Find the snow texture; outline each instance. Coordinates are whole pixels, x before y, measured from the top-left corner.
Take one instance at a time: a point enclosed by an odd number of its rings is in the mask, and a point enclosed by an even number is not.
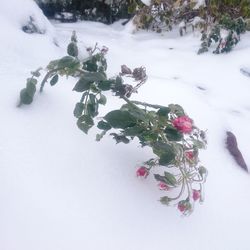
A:
[[[149,6],[151,4],[151,0],[141,0],[141,3],[142,1],[145,5]]]
[[[236,250],[250,250],[249,230],[250,220],[250,185],[249,176],[238,167],[225,148],[226,131],[231,131],[237,136],[238,144],[248,165],[250,165],[249,143],[250,133],[250,79],[240,72],[240,68],[249,68],[250,33],[243,35],[240,43],[231,53],[219,56],[209,53],[198,56],[199,38],[191,34],[181,37],[177,35],[178,31],[161,35],[148,32],[140,32],[133,34],[119,23],[109,26],[98,23],[84,22],[72,24],[54,24],[56,36],[60,47],[55,46],[51,34],[25,34],[20,28],[31,13],[41,25],[52,30],[51,26],[32,1],[25,0],[19,1],[9,0],[1,3],[0,18],[0,58],[0,112],[1,116],[0,143],[0,250],[7,250],[140,250],[152,250],[160,248],[176,250]],[[135,175],[136,168],[153,154],[148,148],[141,149],[136,141],[130,145],[116,145],[108,135],[101,143],[95,142],[95,128],[87,137],[76,126],[72,111],[80,96],[72,90],[74,81],[63,79],[54,87],[46,86],[44,94],[37,94],[33,105],[16,109],[20,91],[24,86],[30,71],[45,65],[49,60],[63,56],[73,30],[76,30],[82,51],[97,42],[110,48],[107,58],[109,67],[107,72],[110,76],[118,73],[122,64],[133,67],[144,65],[147,69],[148,81],[133,98],[143,101],[165,105],[176,103],[182,105],[198,127],[207,130],[208,140],[208,149],[200,154],[201,162],[210,170],[206,186],[206,199],[203,205],[197,205],[193,214],[183,218],[176,209],[163,206],[158,202],[159,197],[164,195],[164,191],[158,190],[153,177],[143,180],[138,180]],[[119,106],[122,102],[109,95],[109,103],[101,112],[100,117],[109,110]],[[21,5],[13,10],[14,3]]]
[[[206,6],[206,4],[205,0],[197,0],[196,2],[196,6],[195,4],[194,9],[198,9],[203,6]]]

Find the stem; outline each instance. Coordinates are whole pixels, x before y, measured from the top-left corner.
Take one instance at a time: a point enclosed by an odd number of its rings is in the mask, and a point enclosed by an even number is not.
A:
[[[87,104],[90,90],[87,91],[85,102],[84,105],[84,115],[88,114],[87,113]]]
[[[45,76],[41,83],[40,90],[40,92],[42,92],[45,85],[45,84],[49,78],[50,78],[52,74],[65,68],[56,68],[58,69],[54,69],[48,72]],[[81,73],[81,74],[85,74],[87,71],[81,69],[77,69],[75,70]]]
[[[181,196],[183,193],[185,189],[185,182],[183,178],[182,185],[179,195],[178,193],[178,196],[174,197],[176,198],[171,198],[171,201],[178,200]]]
[[[166,108],[166,107],[159,105],[150,104],[145,102],[135,101],[131,101],[131,103],[144,106],[154,108],[155,109]]]
[[[137,109],[141,111],[141,109],[137,106],[136,105],[135,101],[130,101],[127,97],[123,96],[121,96],[122,99],[130,105]]]
[[[50,77],[51,75],[52,74],[62,69],[58,68],[56,69],[54,69],[48,72],[43,79],[41,83],[40,90],[40,94],[42,92],[45,84]]]

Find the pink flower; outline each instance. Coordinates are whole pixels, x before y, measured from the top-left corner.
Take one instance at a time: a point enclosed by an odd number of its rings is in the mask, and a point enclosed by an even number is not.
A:
[[[168,185],[163,182],[159,182],[158,185],[159,189],[162,190],[169,190],[170,188]]]
[[[136,173],[137,177],[142,177],[146,178],[149,174],[149,170],[145,167],[144,166],[140,167],[139,169],[137,169]]]
[[[200,191],[198,190],[193,189],[193,200],[196,201],[200,199],[201,195]]]
[[[192,131],[193,123],[191,119],[187,116],[180,116],[182,117],[175,118],[172,122],[173,126],[178,130],[183,133],[190,133]]]
[[[188,209],[187,208],[185,204],[186,203],[183,203],[179,202],[178,205],[178,210],[183,213],[184,212]]]
[[[194,152],[192,151],[186,151],[185,154],[186,158],[190,159],[188,160],[193,160],[194,158]]]
[[[185,200],[181,200],[183,201],[179,201],[178,206],[178,210],[183,213],[188,213],[186,212],[191,211],[192,207],[189,201]]]

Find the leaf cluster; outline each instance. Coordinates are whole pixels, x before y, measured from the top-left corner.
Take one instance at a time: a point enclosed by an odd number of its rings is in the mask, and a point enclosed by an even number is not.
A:
[[[130,97],[146,82],[147,78],[146,70],[143,66],[131,70],[127,65],[122,65],[120,72],[117,76],[109,78],[106,73],[107,67],[107,62],[105,56],[108,50],[107,46],[100,48],[96,45],[92,48],[87,48],[89,56],[82,60],[78,58],[78,53],[77,38],[74,31],[67,49],[68,55],[56,60],[51,61],[46,68],[46,73],[41,82],[40,92],[42,92],[46,83],[49,82],[51,86],[55,86],[59,81],[61,76],[73,77],[76,81],[73,91],[79,93],[81,97],[75,106],[73,113],[76,119],[76,123],[79,129],[86,134],[95,126],[100,130],[95,139],[99,141],[108,133],[112,136],[116,143],[123,143],[127,144],[134,139],[138,139],[142,147],[150,147],[156,158],[148,160],[144,163],[149,170],[154,167],[159,166],[167,168],[175,168],[179,173],[175,174],[170,171],[164,171],[164,175],[154,174],[156,180],[172,188],[177,188],[181,187],[181,194],[176,198],[167,198],[170,201],[178,200],[184,194],[185,185],[189,191],[193,182],[197,181],[201,184],[205,181],[204,174],[205,170],[198,167],[198,153],[200,149],[205,147],[206,143],[205,133],[194,126],[189,134],[185,134],[176,127],[173,121],[178,118],[183,119],[186,115],[182,107],[177,104],[170,104],[167,106],[156,105],[143,102],[130,100]],[[31,104],[33,100],[37,87],[38,79],[41,75],[41,67],[37,71],[31,72],[32,77],[27,79],[26,87],[21,90],[19,106]],[[108,97],[106,93],[110,93],[114,96],[123,100],[124,104],[118,109],[112,110],[105,115],[100,120],[99,113],[100,105],[106,105]],[[133,79],[133,85],[127,83],[127,79]],[[186,156],[187,152],[192,154],[191,158]],[[166,198],[162,199],[166,202]]]

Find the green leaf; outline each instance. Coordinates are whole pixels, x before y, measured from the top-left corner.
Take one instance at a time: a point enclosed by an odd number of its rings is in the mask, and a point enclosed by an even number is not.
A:
[[[100,141],[104,136],[106,133],[105,129],[104,131],[103,131],[99,134],[96,135],[96,141]]]
[[[198,168],[198,170],[199,174],[203,177],[205,175],[207,175],[207,169],[205,167],[201,166]]]
[[[87,105],[87,109],[88,115],[91,115],[89,116],[94,117],[98,115],[98,103],[88,103]]]
[[[172,127],[169,127],[164,130],[166,136],[169,141],[179,141],[183,139],[183,134],[179,132],[179,131]]]
[[[133,3],[129,4],[128,8],[128,12],[129,14],[133,14],[136,10],[137,6],[136,2],[131,2]]]
[[[32,103],[33,99],[33,97],[29,95],[29,94],[26,88],[24,89],[22,89],[20,93],[20,99],[22,104],[24,104],[28,105]]]
[[[122,142],[123,143],[128,144],[130,141],[127,137],[123,135],[119,135],[115,133],[111,133],[110,135],[114,137],[113,138],[116,142],[117,144]]]
[[[150,130],[145,130],[142,132],[142,136],[141,134],[140,139],[142,143],[147,142],[149,142],[157,140],[158,136],[159,135],[155,132]]]
[[[106,79],[105,73],[104,75],[102,72],[86,72],[83,76],[86,80],[96,82],[107,80]]]
[[[143,132],[143,130],[140,126],[134,125],[136,126],[126,128],[124,131],[124,135],[129,136],[133,136],[131,137],[139,135]]]
[[[75,42],[71,42],[68,46],[67,48],[67,52],[69,56],[77,57],[78,55],[78,48]]]
[[[83,77],[79,79],[73,89],[73,91],[79,92],[83,92],[84,91],[89,90],[90,86],[93,82],[91,82],[87,80]]]
[[[162,107],[164,108],[160,108],[157,112],[158,115],[161,116],[168,116],[168,115],[170,112],[171,111],[170,108],[166,107]]]
[[[89,93],[89,99],[90,103],[94,105],[96,103],[96,99],[95,95],[91,93],[90,95]]]
[[[47,69],[50,70],[52,70],[58,67],[58,64],[59,60],[52,60],[52,62],[51,60],[47,66]]]
[[[176,104],[170,104],[169,107],[171,111],[172,112],[178,116],[182,116],[186,114],[185,113],[183,109],[180,105]]]
[[[114,128],[118,128],[125,129],[125,128],[133,126],[135,124],[135,120],[133,116],[127,111],[118,110],[114,110],[110,112],[103,118]]]
[[[58,74],[54,75],[50,81],[50,85],[53,86],[57,83],[59,78]]]
[[[100,98],[98,99],[98,103],[102,105],[105,105],[107,103],[107,99],[105,95],[101,94],[100,93]]]
[[[166,172],[164,172],[164,176],[158,175],[160,174],[155,174],[154,176],[157,181],[163,182],[168,185],[174,187],[178,184],[177,183],[175,176],[173,174]]]
[[[165,153],[161,155],[159,160],[159,164],[163,166],[168,166],[175,158],[175,153],[174,155],[173,151],[166,151]]]
[[[78,117],[77,124],[78,128],[84,132],[86,134],[87,134],[89,130],[94,124],[94,122],[92,118],[88,115],[85,115],[81,116],[79,119]]]
[[[176,186],[177,185],[177,181],[174,175],[168,172],[164,172],[164,176],[166,181],[166,184],[173,186]]]
[[[92,57],[90,60],[86,61],[83,65],[83,69],[84,69],[91,72],[97,72],[98,68],[97,61],[95,58],[96,57]]]
[[[115,82],[116,86],[121,85],[123,84],[123,80],[121,76],[117,76],[115,80]]]
[[[172,199],[166,196],[162,197],[161,196],[160,201],[161,203],[168,206],[170,203]]]
[[[76,66],[77,65],[79,65],[79,60],[71,56],[66,56],[58,60],[57,64],[58,68],[72,68]]]
[[[107,91],[111,89],[111,85],[114,84],[114,80],[106,80],[98,82],[98,87],[103,91]]]
[[[27,80],[27,84],[29,82],[35,85],[37,84],[37,79],[33,78],[28,78]]]
[[[29,96],[33,98],[34,95],[36,91],[36,84],[35,86],[34,81],[28,81],[26,85],[26,91]]]
[[[199,149],[204,149],[205,147],[205,143],[199,140],[193,139],[192,138],[193,146]]]
[[[95,82],[97,82],[105,80],[106,78],[104,74],[100,72],[86,72],[80,79],[76,84],[74,88],[72,89],[78,92],[82,92],[89,89],[91,84]]]
[[[111,129],[112,128],[108,123],[104,121],[100,121],[97,125],[97,126],[99,129],[107,131]]]
[[[166,166],[170,164],[175,158],[175,153],[173,147],[171,145],[161,142],[157,142],[152,144],[153,150],[154,153],[160,157],[159,162],[160,165]]]
[[[77,103],[76,103],[73,113],[76,118],[78,118],[82,115],[84,108],[84,104],[80,102],[79,102]]]

